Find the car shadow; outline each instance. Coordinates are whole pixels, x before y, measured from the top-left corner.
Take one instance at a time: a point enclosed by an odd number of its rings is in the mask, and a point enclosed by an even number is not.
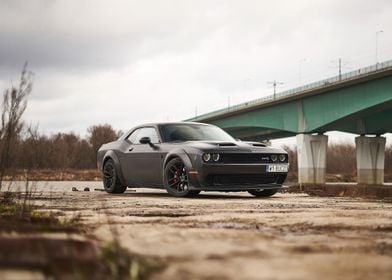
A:
[[[124,193],[120,194],[117,195],[121,196],[138,197],[158,198],[162,198],[185,199],[192,199],[196,200],[201,199],[240,199],[263,200],[267,199],[271,200],[278,197],[256,197],[242,193],[242,195],[233,193],[222,193],[210,192],[212,193],[207,192],[203,192],[198,195],[194,197],[187,197],[181,198],[172,196],[165,192],[145,192],[137,190],[129,190]]]

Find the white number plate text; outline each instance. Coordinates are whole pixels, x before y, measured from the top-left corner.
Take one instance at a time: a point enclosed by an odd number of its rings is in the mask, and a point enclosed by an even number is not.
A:
[[[266,173],[267,172],[288,172],[288,165],[282,164],[274,164],[272,165],[267,165]]]

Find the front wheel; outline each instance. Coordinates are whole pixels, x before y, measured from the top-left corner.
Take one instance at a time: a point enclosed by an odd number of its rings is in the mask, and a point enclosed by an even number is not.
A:
[[[278,189],[261,189],[259,190],[251,190],[247,192],[251,194],[252,195],[258,197],[269,197],[277,193]]]
[[[189,190],[188,175],[187,169],[181,159],[175,158],[168,162],[165,168],[164,173],[164,181],[165,187],[168,193],[176,197],[190,197],[198,195],[201,191],[193,190]]]
[[[127,187],[120,184],[115,165],[113,160],[110,159],[105,162],[103,169],[103,183],[105,191],[109,193],[124,193]]]

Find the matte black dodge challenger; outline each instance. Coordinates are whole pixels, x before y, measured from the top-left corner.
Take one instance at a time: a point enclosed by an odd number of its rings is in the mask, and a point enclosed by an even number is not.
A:
[[[136,127],[127,132],[116,141],[102,145],[98,152],[98,168],[102,171],[104,188],[109,193],[121,193],[125,191],[127,186],[140,187],[165,188],[169,194],[179,197],[192,196],[196,195],[203,191],[246,191],[255,196],[267,197],[275,194],[282,185],[287,175],[288,169],[288,156],[285,150],[267,147],[263,143],[238,141],[216,126],[200,123],[180,122],[178,123],[160,123],[148,124]]]

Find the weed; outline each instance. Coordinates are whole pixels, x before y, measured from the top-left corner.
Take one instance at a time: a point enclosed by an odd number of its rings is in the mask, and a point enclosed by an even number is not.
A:
[[[152,258],[146,259],[141,256],[131,255],[128,251],[123,248],[118,246],[115,242],[111,242],[106,245],[103,249],[103,254],[104,258],[109,266],[111,274],[114,279],[122,279],[141,280],[148,279],[154,273],[164,268],[164,264],[160,261]]]

